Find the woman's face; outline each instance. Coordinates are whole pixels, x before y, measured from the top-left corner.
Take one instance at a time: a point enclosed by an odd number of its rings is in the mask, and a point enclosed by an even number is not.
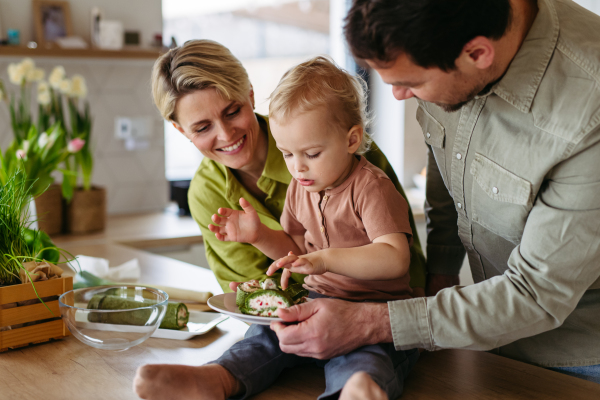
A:
[[[178,102],[176,108],[176,115],[177,121],[172,124],[190,140],[200,151],[203,155],[232,169],[245,170],[252,164],[254,154],[262,140],[258,121],[253,111],[254,100],[252,90],[245,102],[224,99],[215,89],[210,88],[196,91],[183,96]]]

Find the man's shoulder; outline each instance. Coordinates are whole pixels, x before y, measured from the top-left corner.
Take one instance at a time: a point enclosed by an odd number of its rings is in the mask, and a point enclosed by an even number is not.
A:
[[[538,88],[531,109],[535,126],[540,129],[570,143],[577,143],[589,132],[596,129],[600,123],[600,16],[592,13],[571,2],[557,0],[556,5],[560,30],[556,48]]]

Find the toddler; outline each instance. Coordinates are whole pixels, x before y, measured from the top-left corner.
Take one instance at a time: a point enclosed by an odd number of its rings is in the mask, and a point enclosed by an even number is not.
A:
[[[247,201],[240,199],[242,210],[218,209],[209,228],[218,239],[251,243],[274,261],[268,271],[268,276],[283,267],[282,286],[286,286],[290,272],[309,274],[304,283],[312,297],[332,297],[356,301],[384,301],[410,298],[409,272],[411,231],[408,216],[408,205],[385,174],[360,155],[367,150],[370,141],[365,131],[367,124],[364,83],[341,70],[326,58],[318,57],[299,65],[286,73],[271,97],[269,120],[271,132],[293,178],[288,188],[281,223],[283,231],[273,230],[262,224],[257,213]],[[325,366],[327,389],[320,399],[336,398],[344,385],[353,373],[364,371],[393,399],[401,395],[406,367],[418,356],[416,351],[396,351],[392,344],[365,346],[345,355],[324,362],[281,352],[276,334],[267,326],[252,325],[243,341],[239,342],[214,363],[226,368],[239,383],[239,393],[245,398],[267,388],[285,368],[313,361]]]

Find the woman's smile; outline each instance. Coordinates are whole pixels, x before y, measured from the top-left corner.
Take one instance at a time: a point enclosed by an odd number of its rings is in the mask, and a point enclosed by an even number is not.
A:
[[[217,149],[215,150],[223,153],[227,155],[233,155],[239,153],[243,148],[246,142],[246,135],[244,135],[236,142],[231,145],[223,147]]]

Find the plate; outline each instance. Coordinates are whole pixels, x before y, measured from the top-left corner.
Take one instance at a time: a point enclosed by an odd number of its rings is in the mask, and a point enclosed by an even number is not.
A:
[[[268,325],[274,321],[284,322],[280,317],[267,317],[255,316],[241,313],[236,304],[236,293],[226,293],[224,294],[216,295],[208,299],[208,305],[216,311],[234,318],[251,324]]]
[[[195,336],[205,334],[222,322],[230,317],[212,312],[205,312],[190,310],[189,322],[186,327],[179,330],[165,329],[157,329],[150,337],[160,338],[182,340],[187,340]],[[109,324],[88,322],[86,316],[81,313],[76,313],[76,322],[83,328],[89,329],[115,331],[123,331],[130,332],[141,328],[136,326],[126,325],[128,326]]]

